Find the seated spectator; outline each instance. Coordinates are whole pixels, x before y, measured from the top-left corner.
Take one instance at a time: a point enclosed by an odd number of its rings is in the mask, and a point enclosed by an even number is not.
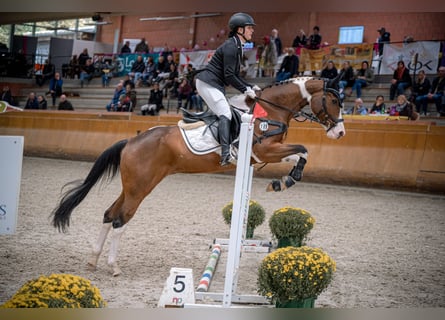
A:
[[[412,103],[409,102],[405,95],[402,94],[397,97],[397,103],[390,108],[390,115],[393,116],[405,116],[409,118],[411,120],[417,120],[419,119],[419,115],[415,110],[415,108]]]
[[[125,97],[125,93],[126,93],[123,82],[120,81],[116,86],[113,96],[110,102],[106,106],[107,111],[120,111],[122,106],[121,105],[122,97]]]
[[[295,54],[295,50],[292,46],[287,49],[287,55],[284,57],[282,62],[278,70],[276,80],[278,82],[286,80],[292,77],[294,77],[298,76],[299,63],[299,59],[297,55]]]
[[[397,64],[397,69],[394,71],[393,76],[391,81],[390,92],[390,101],[394,100],[396,94],[398,95],[396,96],[403,95],[405,90],[412,85],[412,80],[408,70],[405,66],[404,62],[401,59]]]
[[[441,66],[438,70],[438,76],[433,79],[431,87],[428,94],[418,97],[419,104],[420,104],[423,110],[427,110],[427,105],[430,100],[435,103],[437,111],[441,117],[445,117],[445,106],[443,105],[443,101],[445,86],[445,66]]]
[[[292,47],[297,48],[302,47],[306,47],[307,43],[307,38],[303,29],[300,29],[298,34],[294,39],[292,45]]]
[[[51,94],[52,100],[52,106],[55,107],[56,105],[56,98],[61,96],[63,92],[63,80],[60,75],[60,73],[56,72],[54,76],[51,80],[49,86],[49,93]]]
[[[185,99],[186,101],[184,108],[187,109],[190,103],[190,109],[192,109],[192,103],[191,98],[193,91],[192,87],[186,78],[182,78],[181,80],[180,78],[180,84],[179,84],[177,89],[178,95],[178,103],[177,110],[179,110],[182,106],[182,100]]]
[[[145,63],[144,63],[142,55],[138,55],[136,61],[133,62],[130,73],[129,72],[130,79],[134,82],[137,87],[141,87],[142,82],[139,82],[139,80],[142,76],[145,70]]]
[[[54,64],[51,63],[49,59],[46,59],[42,70],[41,73],[42,74],[36,74],[36,84],[41,87],[45,84],[45,82],[53,78],[55,74],[55,68]]]
[[[170,64],[170,71],[168,76],[165,80],[163,88],[162,88],[164,92],[164,97],[167,97],[169,91],[172,97],[177,97],[178,77],[178,72],[175,64]]]
[[[93,63],[92,64],[92,59],[88,59],[86,62],[86,64],[80,67],[80,76],[81,88],[85,87],[84,86],[85,80],[87,81],[87,84],[89,84],[93,77],[95,69]]]
[[[13,105],[13,100],[11,91],[9,86],[4,84],[2,92],[0,99],[0,101],[4,101],[11,105]]]
[[[170,66],[171,65],[167,64],[167,61],[163,55],[160,55],[156,64],[155,73],[155,79],[154,81],[159,83],[161,86],[161,84],[168,76],[170,72]]]
[[[355,89],[356,90],[357,96],[357,98],[361,98],[361,88],[370,85],[374,80],[374,73],[373,71],[370,67],[369,69],[369,65],[368,61],[363,61],[361,65],[361,69],[358,70],[357,73],[355,80],[352,87],[352,93]]]
[[[132,89],[135,88],[135,85],[133,81],[131,80],[129,75],[127,75],[129,74],[125,75],[125,77],[123,81],[123,87],[126,88],[128,84],[130,85]]]
[[[387,109],[385,104],[384,102],[384,98],[382,95],[378,95],[370,111],[371,114],[385,114],[387,113]]]
[[[322,78],[333,79],[338,76],[338,71],[333,61],[331,60],[330,59],[327,63],[326,67],[322,70],[321,75]]]
[[[44,96],[45,95],[38,95],[37,99],[38,101],[40,111],[41,110],[46,110],[47,108],[47,102]]]
[[[320,30],[318,26],[315,26],[313,29],[313,34],[311,34],[307,40],[307,48],[311,50],[315,50],[320,48],[322,39],[322,37],[319,33]]]
[[[150,95],[148,100],[148,104],[144,105],[141,107],[141,111],[142,115],[157,115],[162,107],[164,106],[162,105],[163,95],[162,91],[160,88],[159,83],[155,82],[153,85],[153,89],[150,90]]]
[[[60,97],[59,105],[58,106],[58,110],[68,110],[73,111],[74,109],[71,103],[67,98],[65,94],[62,94]]]
[[[145,69],[142,75],[142,83],[145,85],[151,86],[153,82],[156,75],[156,65],[152,56],[148,57],[145,67]]]
[[[423,96],[427,96],[431,88],[431,84],[428,78],[426,78],[425,70],[420,70],[418,74],[417,79],[413,85],[411,92],[411,95],[409,99],[410,102],[415,103],[417,112],[426,115],[427,113],[427,104],[422,103]]]
[[[350,88],[354,85],[355,79],[354,71],[349,61],[344,61],[342,65],[342,69],[340,71],[340,82],[339,80],[340,95],[343,100],[344,95],[351,96],[352,94],[352,90],[346,94],[346,88]]]
[[[72,58],[69,63],[69,72],[68,77],[71,79],[75,79],[77,76],[77,79],[80,79],[80,68],[79,61],[77,55],[73,55]]]
[[[28,98],[25,104],[24,109],[39,109],[39,104],[34,92],[30,92],[28,95]]]
[[[121,96],[121,107],[119,111],[127,112],[127,111],[131,112],[135,110],[137,101],[137,93],[134,87],[133,89],[129,83],[125,88],[125,95]]]
[[[112,60],[107,59],[103,58],[99,66],[100,69],[102,73],[102,87],[109,87],[110,81],[113,77],[114,73],[117,68],[117,64],[115,60],[115,57],[113,56]]]
[[[361,98],[357,98],[354,103],[354,106],[349,110],[348,114],[357,115],[367,115],[368,113],[368,109],[364,106],[363,101]]]

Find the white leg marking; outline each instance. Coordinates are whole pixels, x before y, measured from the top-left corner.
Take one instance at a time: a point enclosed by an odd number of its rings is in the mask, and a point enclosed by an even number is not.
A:
[[[127,225],[121,226],[123,227],[113,229],[108,259],[108,263],[113,269],[113,276],[118,276],[121,272],[121,271],[117,264],[117,257],[119,245],[121,237],[125,230],[126,226]]]
[[[93,246],[91,257],[89,263],[88,261],[89,266],[95,269],[97,265],[98,259],[101,253],[107,236],[110,230],[112,224],[111,223],[105,223],[103,224],[98,238],[96,242]]]

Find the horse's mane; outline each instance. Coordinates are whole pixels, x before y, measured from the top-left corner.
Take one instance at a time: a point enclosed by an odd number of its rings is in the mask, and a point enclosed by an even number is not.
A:
[[[302,77],[297,77],[291,78],[284,80],[275,82],[264,87],[263,89],[270,88],[277,86],[283,85],[291,83],[294,83],[295,80],[300,81],[304,81],[305,82],[309,80],[323,80],[322,78],[318,78],[309,76],[300,76]]]

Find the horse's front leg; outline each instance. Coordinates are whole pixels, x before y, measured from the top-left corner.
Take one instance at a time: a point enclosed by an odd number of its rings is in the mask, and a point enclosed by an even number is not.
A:
[[[294,162],[295,164],[290,172],[287,176],[283,176],[280,180],[273,180],[266,188],[267,191],[282,191],[290,187],[302,179],[304,167],[307,161],[308,152],[304,146],[300,145],[283,144],[278,142],[268,144],[266,143],[255,145],[254,152],[262,162],[268,163],[289,162]]]

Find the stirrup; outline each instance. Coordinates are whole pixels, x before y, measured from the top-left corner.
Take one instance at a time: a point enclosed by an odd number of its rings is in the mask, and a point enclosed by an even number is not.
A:
[[[227,155],[223,157],[221,157],[220,164],[220,166],[226,166],[232,164],[234,159],[233,158],[229,153],[228,155]]]

